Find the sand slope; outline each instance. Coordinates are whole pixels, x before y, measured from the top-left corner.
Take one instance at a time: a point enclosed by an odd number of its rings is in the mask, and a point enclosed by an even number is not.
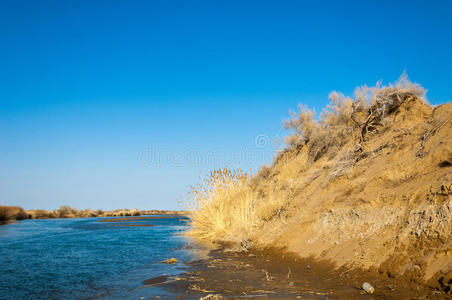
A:
[[[256,188],[261,190],[264,197],[271,187],[286,190],[288,200],[277,213],[281,216],[267,223],[252,237],[257,246],[283,246],[305,258],[310,256],[331,261],[340,266],[375,268],[389,276],[402,276],[406,279],[428,282],[435,286],[441,285],[446,292],[450,289],[452,274],[452,207],[451,203],[452,175],[452,103],[433,108],[418,99],[414,98],[405,102],[387,118],[391,122],[388,127],[375,130],[361,146],[357,160],[348,161],[347,156],[359,142],[359,136],[354,137],[331,158],[325,157],[306,167],[306,149],[290,150],[269,171],[265,180],[259,180]]]
[[[452,196],[452,102],[433,108],[424,99],[425,91],[420,85],[411,83],[404,73],[395,85],[357,88],[354,99],[335,92],[330,95],[331,102],[319,119],[314,119],[314,113],[301,107],[299,114],[292,113],[292,118],[284,124],[295,132],[288,139],[289,146],[276,156],[272,166],[264,167],[254,176],[228,170],[214,171],[204,184],[194,189],[194,197],[198,209],[192,214],[192,229],[189,234],[200,240],[225,245],[237,250],[276,248],[285,249],[302,257],[327,261],[338,268],[375,270],[383,276],[395,277],[412,282],[426,283],[450,295],[452,282]]]

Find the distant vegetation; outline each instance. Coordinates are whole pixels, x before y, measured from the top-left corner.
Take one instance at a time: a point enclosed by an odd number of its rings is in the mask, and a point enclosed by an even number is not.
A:
[[[17,220],[21,220],[29,218],[26,212],[23,208],[15,206],[0,206],[0,224],[3,224]]]
[[[40,209],[30,210],[24,210],[23,208],[15,206],[0,206],[0,225],[18,220],[31,219],[67,218],[103,217],[116,217],[137,216],[146,215],[169,214],[183,214],[183,211],[173,211],[151,210],[125,209],[119,209],[111,211],[95,210],[86,209],[84,210],[80,210],[67,206],[62,206],[56,210],[50,211]]]
[[[75,209],[68,206],[62,206],[56,210],[52,211],[48,211],[39,209],[37,210],[27,210],[30,219],[34,219],[57,218],[71,218],[92,217],[97,217],[102,216],[105,212],[101,210],[89,210],[91,209],[79,210]]]

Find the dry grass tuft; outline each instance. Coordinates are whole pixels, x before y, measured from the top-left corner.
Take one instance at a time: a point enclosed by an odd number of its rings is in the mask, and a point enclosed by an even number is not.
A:
[[[259,220],[256,214],[256,202],[255,195],[249,183],[249,178],[248,174],[240,170],[234,171],[227,169],[221,169],[210,173],[203,183],[195,187],[192,187],[192,204],[195,212],[192,216],[192,229],[189,234],[197,237],[203,240],[213,242],[224,242],[245,245],[251,231],[259,225]]]

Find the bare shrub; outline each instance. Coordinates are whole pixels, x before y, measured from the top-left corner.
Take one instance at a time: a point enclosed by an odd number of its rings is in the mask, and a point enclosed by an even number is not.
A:
[[[78,211],[78,213],[72,216],[77,217],[97,217],[101,214],[98,213],[98,211],[94,211],[90,209],[86,209],[84,210]]]
[[[28,210],[27,212],[30,218],[33,219],[39,219],[54,218],[58,217],[56,212],[43,210],[42,209],[38,209],[36,210]]]
[[[390,126],[391,122],[384,121],[385,117],[397,109],[401,104],[410,99],[417,98],[425,102],[426,90],[416,83],[412,83],[404,72],[395,83],[383,87],[379,81],[375,87],[362,86],[354,90],[354,99],[334,91],[329,96],[330,102],[316,121],[314,112],[301,105],[299,107],[299,113],[290,112],[291,118],[284,121],[284,127],[292,132],[285,140],[289,147],[307,145],[310,160],[315,161],[327,154],[334,156],[338,151],[352,136],[353,131],[357,128],[361,128],[361,144],[365,141],[365,137],[378,127]]]
[[[317,128],[318,124],[315,120],[315,112],[300,104],[298,108],[299,108],[299,112],[290,111],[291,118],[283,121],[284,128],[289,129],[295,132],[285,138],[285,142],[290,145],[302,145],[308,142]]]
[[[351,116],[353,112],[353,105],[354,101],[350,97],[346,97],[342,94],[337,92],[333,92],[329,94],[330,104],[324,109],[318,120],[313,119],[316,113],[301,105],[299,107],[300,111],[298,114],[290,112],[292,118],[284,121],[284,128],[295,131],[285,139],[289,146],[304,145],[308,145],[309,149],[309,156],[312,161],[316,161],[326,153],[330,151],[336,151],[348,140],[352,126]]]
[[[56,210],[58,211],[56,211],[59,218],[68,218],[72,215],[73,209],[71,207],[67,206],[61,206],[61,207]]]
[[[28,216],[24,209],[20,207],[16,206],[0,206],[0,223],[13,220],[21,220],[26,219],[29,217]]]
[[[134,209],[130,211],[132,217],[133,216],[141,216],[141,214],[142,214],[140,210],[136,209]]]

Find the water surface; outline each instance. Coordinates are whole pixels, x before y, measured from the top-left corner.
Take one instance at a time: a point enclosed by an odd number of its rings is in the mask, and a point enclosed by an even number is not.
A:
[[[192,254],[183,249],[186,239],[178,234],[187,229],[186,218],[176,217],[156,219],[141,219],[128,222],[98,222],[102,218],[27,220],[0,227],[0,299],[143,299],[152,298],[157,295],[166,298],[172,298],[171,292],[162,290],[158,287],[143,288],[142,281],[162,274],[176,275],[184,271],[186,267],[180,263],[173,265],[158,263],[174,256],[182,261],[188,261]]]

